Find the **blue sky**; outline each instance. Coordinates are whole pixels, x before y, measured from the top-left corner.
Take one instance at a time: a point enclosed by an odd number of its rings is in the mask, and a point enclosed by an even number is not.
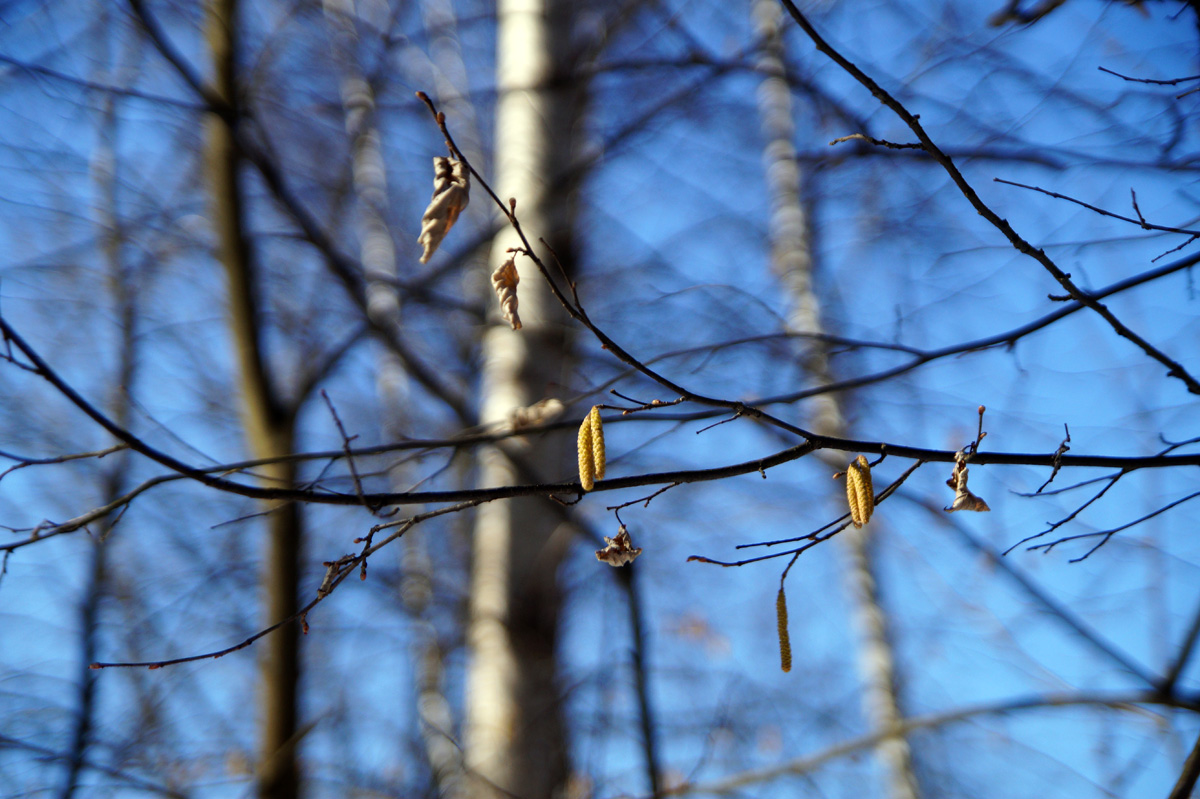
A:
[[[1186,237],[1155,234],[992,178],[1035,184],[1129,216],[1132,188],[1148,221],[1194,228],[1195,94],[1123,81],[1096,68],[1163,80],[1196,73],[1194,22],[1170,3],[1134,8],[1076,0],[1032,27],[986,27],[998,3],[810,5],[829,40],[908,106],[942,147],[1004,155],[955,159],[986,202],[1090,289],[1192,254],[1191,247],[1152,262]],[[842,513],[843,489],[814,458],[726,481],[685,485],[621,512],[643,554],[636,567],[648,624],[651,685],[668,773],[702,782],[814,752],[865,732],[841,549],[834,541],[804,554],[787,580],[796,670],[778,672],[773,606],[783,560],[730,569],[685,562],[688,556],[740,557],[735,545],[806,533]],[[601,157],[581,194],[581,295],[594,319],[643,361],[681,349],[778,332],[788,303],[766,265],[766,204],[753,72],[737,68],[703,83],[705,65],[615,68],[597,81],[585,134]],[[848,338],[931,349],[999,333],[1057,309],[1055,282],[979,217],[934,164],[899,151],[860,155],[829,140],[859,131],[800,87],[793,92],[827,329]],[[969,545],[957,527],[1000,551],[1071,512],[1093,489],[1026,499],[1049,476],[1043,467],[973,466],[970,482],[993,512],[946,516],[948,464],[928,464],[878,511],[876,552],[909,713],[1045,692],[1142,688]],[[1070,425],[1072,453],[1147,455],[1200,434],[1195,398],[1091,314],[1082,312],[1007,349],[947,358],[847,396],[853,438],[955,450],[973,438],[978,404],[987,405],[985,451],[1052,453]],[[119,214],[132,232],[121,253],[142,293],[133,428],[190,463],[227,462],[242,457],[223,322],[221,275],[210,260],[205,206],[196,191],[198,127],[187,109],[129,97],[118,103]],[[0,64],[0,309],[72,382],[97,402],[111,396],[118,326],[97,238],[95,166],[103,95]],[[102,657],[168,657],[229,645],[255,629],[256,524],[253,504],[174,484],[134,505],[112,538],[120,585],[102,615]],[[367,584],[347,584],[311,618],[306,717],[317,721],[306,748],[316,795],[336,795],[342,779],[410,786],[423,768],[412,746],[411,625],[395,597],[407,550],[397,545],[376,562]],[[1194,719],[1153,708],[1141,715],[1088,709],[1039,711],[958,725],[914,739],[922,776],[947,794],[1165,795],[1198,728]],[[233,755],[253,749],[252,651],[150,673],[103,672],[100,680],[104,735],[95,757],[162,779],[176,772],[202,796],[249,790]],[[1149,671],[1160,674],[1174,657],[1196,607],[1197,550],[1186,505],[1120,535],[1082,564],[1068,562],[1089,544],[1010,554],[1006,562]],[[18,550],[0,584],[0,730],[35,746],[63,749],[79,666],[77,616],[90,546],[79,533]],[[569,593],[562,647],[578,763],[601,797],[643,794],[623,594],[581,541],[562,570]],[[352,208],[338,208],[322,185],[342,173],[336,90],[319,21],[264,3],[252,12],[247,41],[272,92],[264,98],[291,181],[350,253],[358,246]],[[380,107],[404,277],[437,273],[415,264],[415,234],[439,137],[409,93],[432,83],[431,40],[414,9],[398,14],[399,45],[364,50],[392,70]],[[63,2],[56,13],[17,3],[0,20],[0,56],[183,100],[188,92],[159,58],[113,33],[108,57],[127,68],[107,76],[92,4]],[[289,375],[311,342],[289,339],[288,318],[319,309],[313,340],[335,342],[356,319],[331,279],[252,179],[255,241],[277,293],[272,355]],[[796,443],[755,422],[659,421],[648,415],[608,425],[610,475],[716,466],[763,456]],[[690,55],[734,60],[751,45],[748,10],[741,3],[665,3],[615,32],[607,63]],[[748,401],[805,387],[795,343],[776,340],[664,359],[658,367],[690,389]],[[34,377],[3,366],[1,449],[47,457],[108,442]],[[1105,301],[1123,321],[1196,371],[1199,333],[1192,277],[1182,272]],[[97,503],[99,464],[17,471],[0,481],[0,524],[18,528],[77,514]],[[1125,523],[1194,491],[1190,473],[1149,470],[1128,475],[1063,533],[1089,532]],[[913,140],[896,119],[789,27],[788,58],[800,82],[814,84],[889,141]],[[359,345],[324,385],[362,444],[381,441],[372,345]],[[486,141],[493,99],[488,7],[461,2],[457,29],[477,125]],[[806,782],[753,787],[748,794],[882,795],[876,765],[866,756],[835,762]],[[456,349],[478,320],[414,306],[409,325],[421,353],[470,381]],[[359,509],[313,509],[309,583],[374,521]],[[623,367],[582,336],[580,362],[562,391],[579,417]],[[56,770],[27,749],[0,749],[0,771],[22,797],[55,782]],[[595,530],[616,532],[611,506],[649,493],[641,489],[589,496],[576,509]],[[325,408],[316,402],[303,413],[300,446],[316,451],[340,446]],[[155,7],[185,55],[200,54],[193,8]],[[869,347],[836,355],[839,375],[864,375],[906,359]],[[439,292],[476,301],[481,266],[466,259],[434,282]],[[448,563],[461,553],[462,531],[448,521],[419,528],[423,544]],[[488,220],[481,193],[446,245],[443,264],[457,256]],[[658,111],[639,136],[605,144],[634,117],[693,80],[702,88]],[[447,570],[437,628],[451,644],[462,573]],[[414,433],[435,438],[454,428],[414,389]],[[414,477],[444,488],[463,478],[437,454],[415,462]],[[157,749],[115,745],[139,740],[135,707],[157,707]],[[640,379],[624,378],[618,387],[640,399],[674,399]],[[461,704],[461,653],[448,660],[451,701]],[[808,409],[798,402],[769,410],[803,427]],[[876,469],[880,487],[910,464],[891,457]],[[174,768],[139,762],[137,752],[180,756]],[[1060,487],[1106,473],[1078,468],[1056,478]],[[97,795],[136,795],[95,773]],[[142,461],[134,476],[159,473]]]

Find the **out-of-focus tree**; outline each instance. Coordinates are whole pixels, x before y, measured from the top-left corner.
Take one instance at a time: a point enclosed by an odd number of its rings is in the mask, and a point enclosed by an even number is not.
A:
[[[321,795],[580,796],[769,793],[796,787],[831,795],[1187,795],[1196,769],[1196,549],[1186,535],[1196,455],[1195,259],[1194,9],[1161,3],[734,4],[509,2],[75,2],[7,4],[0,41],[0,113],[4,454],[0,491],[3,692],[0,779],[17,796],[54,788],[61,795]],[[572,460],[576,430],[598,404],[608,471],[586,492]],[[426,264],[417,237],[426,204],[435,228],[457,219]],[[792,671],[778,673],[775,646],[788,633]]]

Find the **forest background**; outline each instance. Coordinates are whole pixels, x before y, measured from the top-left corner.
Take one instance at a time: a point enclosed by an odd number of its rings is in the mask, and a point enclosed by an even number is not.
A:
[[[1191,2],[741,2],[506,0],[7,1],[0,4],[0,424],[0,796],[780,796],[1188,796],[1199,771],[1200,546],[1193,535],[1200,434],[1196,281],[1199,3]],[[438,156],[472,167],[469,205],[426,264],[418,240]],[[599,404],[608,469],[587,493],[576,471],[576,428]],[[879,507],[861,531],[849,519],[844,472],[860,453],[869,460]],[[521,330],[500,315],[491,275],[514,254]],[[623,528],[642,554],[616,569],[595,556]],[[780,670],[781,627],[790,638],[790,671]]]

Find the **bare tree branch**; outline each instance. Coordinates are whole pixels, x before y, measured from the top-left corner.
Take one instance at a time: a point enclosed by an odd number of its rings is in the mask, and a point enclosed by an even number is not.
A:
[[[1100,315],[1117,334],[1133,343],[1149,356],[1168,368],[1168,375],[1182,381],[1190,393],[1200,394],[1200,382],[1179,363],[1168,356],[1123,324],[1110,310],[1077,286],[1068,274],[1058,267],[1042,249],[1036,248],[1015,232],[1009,223],[984,203],[950,158],[935,144],[917,118],[888,92],[824,40],[791,0],[780,0],[797,24],[813,42],[817,49],[826,55],[866,88],[883,104],[901,118],[917,136],[923,146],[941,165],[974,209],[1002,233],[1016,250],[1040,263],[1067,292],[1069,296]]]
[[[874,747],[890,737],[928,729],[937,729],[982,716],[1000,716],[1055,707],[1078,706],[1096,706],[1125,711],[1136,711],[1138,705],[1173,707],[1195,711],[1200,710],[1200,701],[1196,697],[1186,698],[1162,697],[1154,692],[1101,693],[1097,692],[1074,692],[1031,696],[967,706],[943,712],[908,718],[898,729],[881,731],[844,742],[807,756],[799,757],[774,766],[741,772],[709,783],[684,783],[666,788],[662,795],[679,796],[697,793],[710,794],[728,793],[739,789],[762,784],[782,777],[807,775],[829,763]]]

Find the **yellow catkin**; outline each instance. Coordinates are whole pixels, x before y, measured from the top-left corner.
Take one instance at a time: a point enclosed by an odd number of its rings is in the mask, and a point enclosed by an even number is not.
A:
[[[792,657],[788,627],[788,619],[785,594],[782,585],[776,599],[777,623],[781,661],[781,668],[783,672],[790,672],[792,665]]]
[[[854,462],[850,463],[846,473],[848,502],[852,521],[856,528],[860,528],[870,520],[874,506],[874,495],[869,463],[865,456],[859,455]]]
[[[603,479],[605,475],[606,459],[605,443],[601,417],[598,406],[594,406],[589,413],[586,422],[591,428],[591,445],[593,453],[593,461],[596,479]]]
[[[594,486],[594,481],[596,474],[593,441],[593,429],[591,423],[591,412],[579,427],[577,450],[580,482],[584,491],[590,491]]]

